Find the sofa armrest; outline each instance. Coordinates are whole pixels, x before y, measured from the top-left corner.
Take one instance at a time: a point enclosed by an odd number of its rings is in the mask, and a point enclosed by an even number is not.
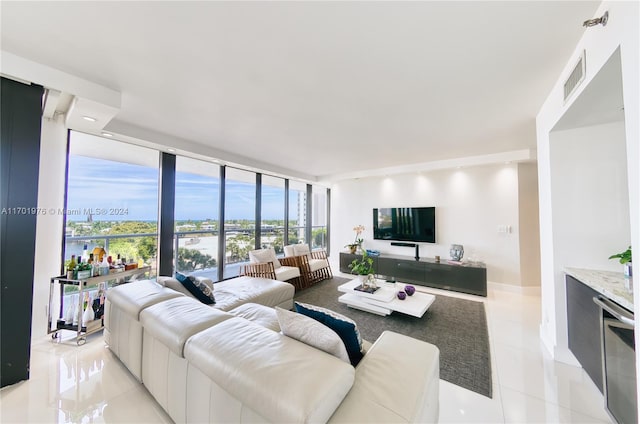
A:
[[[437,347],[428,343],[389,331],[385,331],[368,351],[356,368],[355,384],[329,421],[334,423],[373,422],[401,423],[408,422],[437,422],[439,415],[439,351]]]

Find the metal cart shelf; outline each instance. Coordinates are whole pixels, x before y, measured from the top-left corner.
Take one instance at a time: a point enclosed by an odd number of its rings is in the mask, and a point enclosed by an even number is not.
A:
[[[151,271],[151,267],[147,266],[105,275],[74,280],[63,276],[52,277],[50,281],[50,291],[49,300],[47,334],[52,334],[52,339],[58,339],[60,336],[59,332],[62,330],[76,331],[76,342],[79,346],[84,344],[88,335],[94,333],[103,329],[104,325],[102,317],[87,323],[84,327],[81,316],[77,321],[77,325],[70,322],[66,322],[64,318],[65,304],[65,286],[74,286],[78,288],[72,294],[78,294],[78,310],[83,311],[84,293],[102,287],[106,296],[107,288],[134,281],[140,276]],[[53,315],[53,311],[57,305],[53,305],[56,298],[56,288],[59,288],[59,302],[58,315],[54,322]]]

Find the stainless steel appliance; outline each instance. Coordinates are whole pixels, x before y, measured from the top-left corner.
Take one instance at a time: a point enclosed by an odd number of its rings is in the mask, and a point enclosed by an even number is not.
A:
[[[601,331],[603,367],[603,383],[606,409],[613,419],[621,424],[638,424],[636,388],[636,370],[634,328],[634,314],[601,295],[592,300],[602,309]]]

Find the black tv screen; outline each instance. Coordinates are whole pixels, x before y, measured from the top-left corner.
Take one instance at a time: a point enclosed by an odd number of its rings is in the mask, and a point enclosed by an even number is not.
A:
[[[435,207],[411,207],[409,208],[377,208],[373,209],[373,227],[374,239],[435,243],[436,238],[435,215]]]

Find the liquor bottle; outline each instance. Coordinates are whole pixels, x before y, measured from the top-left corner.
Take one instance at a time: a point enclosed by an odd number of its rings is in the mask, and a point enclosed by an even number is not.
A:
[[[89,258],[87,262],[88,263],[90,267],[91,275],[92,277],[97,275],[97,273],[96,262],[95,262],[93,253],[89,253]]]
[[[88,246],[87,244],[84,244],[83,252],[82,254],[82,258],[85,262],[89,259]]]
[[[106,255],[103,255],[103,259],[99,266],[99,275],[108,275],[109,273],[109,267],[110,269],[109,263],[107,260],[107,259]]]
[[[78,279],[78,272],[83,270],[83,258],[79,256],[77,264],[74,270],[74,279]]]
[[[77,264],[75,255],[72,255],[69,263],[67,269],[67,279],[73,279],[74,277],[75,267],[76,269]]]

